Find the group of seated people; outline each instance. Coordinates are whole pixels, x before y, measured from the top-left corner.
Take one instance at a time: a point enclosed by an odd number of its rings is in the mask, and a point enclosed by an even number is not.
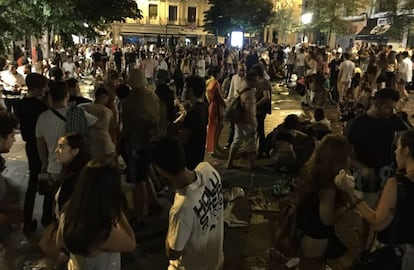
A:
[[[300,117],[294,114],[289,115],[285,118],[283,123],[279,125],[270,133],[266,136],[266,151],[274,162],[275,168],[284,172],[297,173],[303,165],[310,157],[318,141],[322,140],[322,138],[332,132],[330,121],[325,116],[324,110],[321,107],[314,110],[314,116],[312,120],[301,120]]]

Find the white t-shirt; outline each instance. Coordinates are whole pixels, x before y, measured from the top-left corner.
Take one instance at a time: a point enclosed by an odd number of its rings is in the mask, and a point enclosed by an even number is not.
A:
[[[64,62],[62,65],[62,70],[64,74],[67,72],[69,72],[69,78],[73,78],[74,76],[74,72],[76,68],[76,66],[74,62]]]
[[[236,74],[234,75],[233,75],[231,80],[229,92],[227,98],[227,100],[229,100],[236,95],[238,90],[243,90],[241,89],[240,89],[242,85],[243,78],[240,77],[240,75]]]
[[[411,82],[412,80],[412,74],[413,64],[411,60],[408,57],[404,59],[401,62],[399,68],[398,78],[403,80],[406,82]]]
[[[21,86],[25,85],[25,79],[20,73],[12,74],[10,71],[6,70],[1,72],[0,73],[0,77],[3,82],[4,82],[3,86],[5,90],[13,91],[15,85],[19,85]]]
[[[43,137],[46,143],[48,151],[48,164],[47,171],[48,173],[59,174],[61,171],[62,166],[57,160],[55,150],[57,146],[58,139],[65,133],[65,122],[56,116],[51,110],[47,110],[39,115],[36,125],[36,129],[35,133],[37,138]],[[93,125],[96,122],[97,118],[89,113],[85,112],[85,115],[89,126]],[[64,116],[65,116],[67,112],[69,107],[57,109],[58,112]]]
[[[339,71],[338,82],[351,82],[352,80],[352,78],[355,72],[355,65],[352,61],[348,60],[346,60],[342,62],[339,67]]]
[[[206,76],[205,63],[204,59],[199,59],[197,63],[197,70],[198,76],[201,76],[199,77],[204,78]]]
[[[216,170],[208,162],[202,162],[197,166],[195,170],[197,177],[196,181],[183,189],[177,191],[169,215],[168,244],[170,248],[176,251],[182,251],[182,257],[174,261],[170,261],[169,270],[177,269],[194,270],[217,270],[222,269],[224,259],[223,250],[224,227],[223,222],[223,202],[221,178]]]

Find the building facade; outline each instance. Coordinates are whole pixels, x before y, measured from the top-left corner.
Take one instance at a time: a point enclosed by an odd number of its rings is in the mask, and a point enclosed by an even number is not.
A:
[[[265,27],[264,32],[264,41],[270,43],[281,43],[293,45],[297,43],[300,39],[301,35],[301,31],[299,31],[301,24],[302,4],[302,0],[273,0],[273,9],[276,15],[269,25]]]
[[[143,18],[134,20],[127,18],[124,23],[116,22],[112,24],[113,43],[117,44],[136,43],[143,44],[161,42],[164,44],[168,44],[180,42],[184,42],[196,44],[207,44],[212,41],[214,42],[214,37],[203,30],[204,12],[209,9],[208,0],[136,0],[138,7],[142,12]]]

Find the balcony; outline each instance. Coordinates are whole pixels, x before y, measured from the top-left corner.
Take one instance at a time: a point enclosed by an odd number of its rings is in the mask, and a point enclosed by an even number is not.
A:
[[[176,21],[168,19],[170,18],[152,17],[144,17],[143,19],[139,19],[135,20],[136,23],[141,24],[160,25],[164,25],[168,24],[169,25],[186,26],[194,28],[203,26],[202,25],[202,20],[196,19],[195,22],[188,22],[187,18],[182,19],[178,18]]]

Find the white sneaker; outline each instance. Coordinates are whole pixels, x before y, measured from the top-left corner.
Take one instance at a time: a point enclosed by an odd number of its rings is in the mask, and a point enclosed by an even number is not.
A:
[[[332,268],[326,264],[324,268],[324,270],[332,270]]]
[[[294,258],[290,258],[289,261],[286,262],[285,265],[286,268],[290,269],[295,267],[298,266],[300,261],[298,257],[292,257]]]

